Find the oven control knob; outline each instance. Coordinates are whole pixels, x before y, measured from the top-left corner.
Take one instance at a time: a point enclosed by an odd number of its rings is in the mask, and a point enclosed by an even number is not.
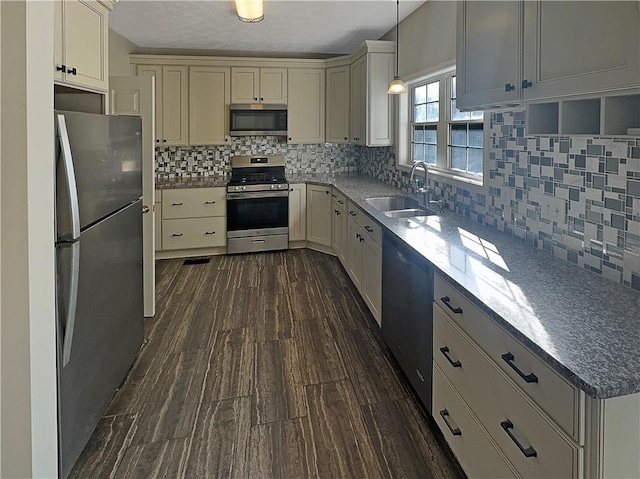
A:
[[[273,190],[276,188],[276,185],[271,185],[270,189]]]
[[[242,189],[244,191],[248,188],[245,186],[243,186]]]

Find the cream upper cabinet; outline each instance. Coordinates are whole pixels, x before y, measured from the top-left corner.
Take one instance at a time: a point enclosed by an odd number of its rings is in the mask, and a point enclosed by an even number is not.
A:
[[[350,115],[350,99],[349,95],[350,85],[350,66],[340,66],[326,69],[326,128],[325,133],[327,143],[347,143],[349,139]]]
[[[156,80],[156,144],[164,146],[188,145],[188,85],[187,81],[188,73],[187,67],[181,66],[138,65],[136,74],[154,76]]]
[[[350,123],[351,143],[360,145],[364,144],[365,138],[363,131],[363,125],[365,121],[364,114],[364,99],[366,87],[362,80],[366,80],[366,57],[364,55],[351,63],[350,70]]]
[[[228,107],[230,100],[230,69],[217,67],[189,67],[189,145],[209,145],[226,144],[230,141],[227,135],[228,127]]]
[[[466,1],[458,3],[457,12],[456,74],[457,108],[479,105],[493,105],[511,102],[517,103],[520,97],[520,78],[523,2],[517,1]]]
[[[306,240],[306,184],[290,184],[289,201],[289,242]]]
[[[458,3],[457,24],[457,106],[465,109],[515,105],[520,101],[560,97],[569,95],[602,93],[640,86],[640,9],[635,1],[594,1],[584,2],[543,0],[520,2],[483,2],[463,1]]]
[[[522,81],[522,96],[524,100],[546,98],[578,93],[598,93],[628,87],[640,87],[640,9],[637,1],[594,1],[584,2],[562,1],[524,2],[524,77]]]
[[[288,76],[289,99],[288,108],[288,143],[324,143],[325,139],[325,69],[288,69]]]
[[[351,67],[350,118],[351,142],[356,144],[370,146],[389,146],[393,144],[393,127],[394,123],[393,96],[387,94],[388,86],[394,75],[394,62],[395,58],[393,42],[366,42],[367,52],[353,60]]]
[[[57,0],[54,7],[55,11],[54,18],[54,53],[55,69],[54,79],[57,83],[104,92],[108,90],[108,11],[106,7],[94,0]]]
[[[231,103],[238,104],[256,103],[275,104],[287,104],[287,68],[264,68],[242,67],[233,67],[231,70]]]
[[[307,188],[307,241],[331,248],[332,244],[331,189],[330,186],[313,185],[309,184]]]

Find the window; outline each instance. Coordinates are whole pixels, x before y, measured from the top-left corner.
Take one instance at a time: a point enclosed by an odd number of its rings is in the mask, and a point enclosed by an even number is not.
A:
[[[405,165],[409,166],[418,161],[423,161],[429,165],[431,170],[478,183],[482,182],[484,162],[484,115],[482,111],[462,112],[456,108],[456,77],[454,72],[448,71],[414,82],[410,86],[407,104],[401,108],[401,115],[406,115],[404,125],[408,126],[408,133],[401,132],[402,143],[399,158],[405,158]]]

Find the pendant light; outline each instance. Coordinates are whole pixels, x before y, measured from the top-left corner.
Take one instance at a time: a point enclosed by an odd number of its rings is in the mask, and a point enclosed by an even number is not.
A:
[[[263,10],[263,0],[235,0],[238,18],[243,22],[250,23],[256,23],[261,21],[264,19]]]
[[[402,80],[399,75],[399,33],[398,35],[399,27],[399,0],[396,0],[397,4],[396,11],[397,15],[396,28],[396,64],[395,75],[388,88],[387,94],[394,95],[408,92],[406,86]]]

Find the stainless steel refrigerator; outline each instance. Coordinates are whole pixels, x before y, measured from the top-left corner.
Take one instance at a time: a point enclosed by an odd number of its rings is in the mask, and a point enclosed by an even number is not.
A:
[[[60,477],[66,478],[131,366],[143,341],[142,196],[142,163],[141,122],[140,118],[108,116],[75,112],[55,111],[56,155],[56,277],[57,281],[58,401]]]

